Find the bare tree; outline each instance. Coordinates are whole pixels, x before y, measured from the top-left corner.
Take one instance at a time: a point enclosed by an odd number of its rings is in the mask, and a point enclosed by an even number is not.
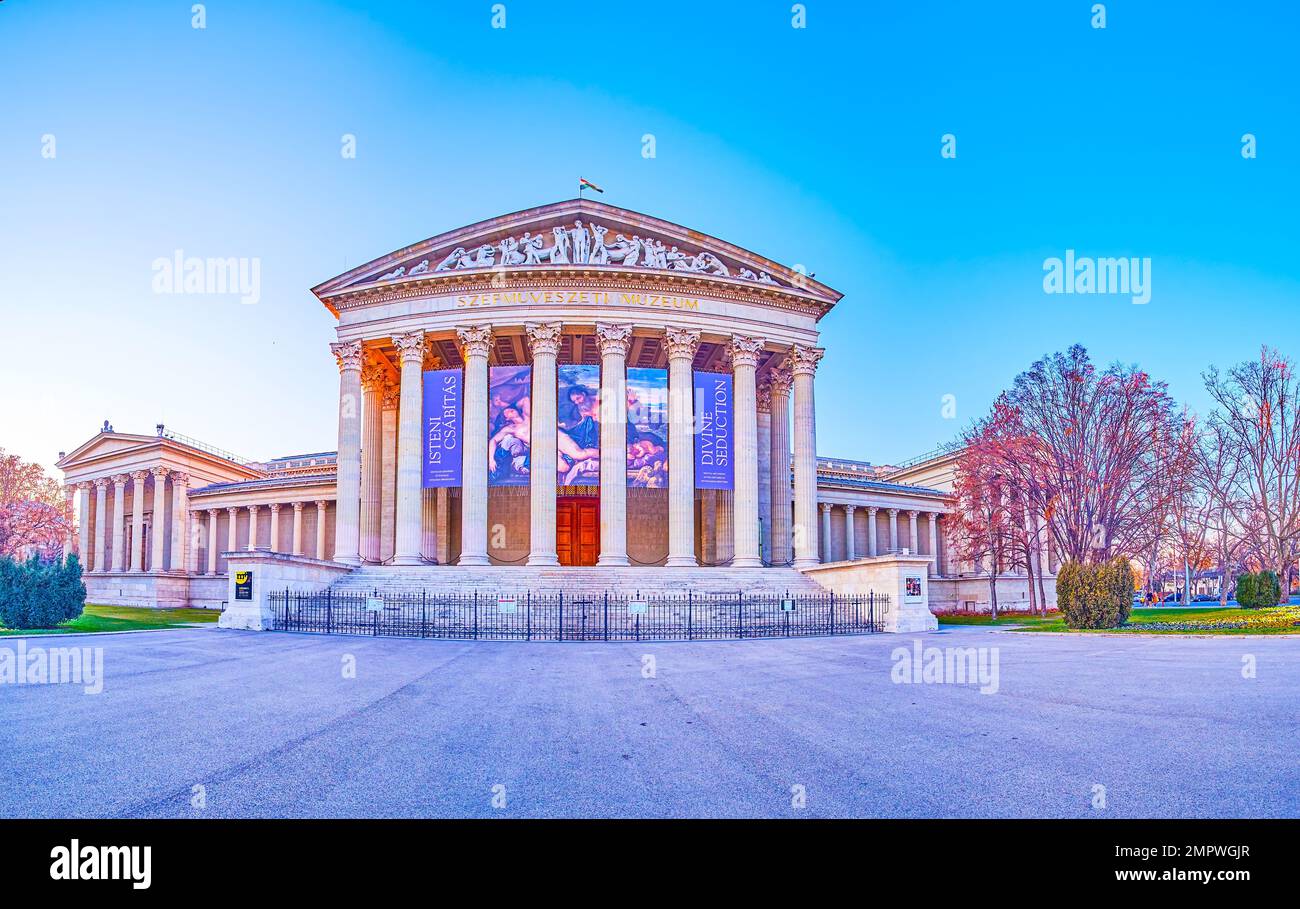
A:
[[[1204,375],[1206,388],[1219,406],[1211,417],[1219,442],[1229,448],[1235,471],[1230,484],[1235,519],[1242,528],[1256,537],[1253,546],[1264,566],[1272,569],[1285,579],[1284,594],[1290,591],[1296,549],[1300,541],[1300,394],[1293,361],[1267,346],[1262,347],[1258,360],[1240,363],[1221,373],[1213,367]]]

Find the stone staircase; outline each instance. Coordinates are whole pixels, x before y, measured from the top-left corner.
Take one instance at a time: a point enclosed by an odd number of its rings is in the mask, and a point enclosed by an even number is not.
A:
[[[793,568],[740,568],[718,567],[682,568],[635,567],[617,568],[598,567],[456,566],[363,566],[336,580],[329,589],[338,592],[365,592],[394,593],[428,591],[489,594],[530,591],[539,592],[644,594],[649,595],[683,595],[688,591],[704,594],[734,594],[740,592],[753,596],[824,595],[827,589]]]

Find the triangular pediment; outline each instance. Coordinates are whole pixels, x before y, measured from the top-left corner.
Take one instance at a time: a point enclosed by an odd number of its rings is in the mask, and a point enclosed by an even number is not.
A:
[[[312,289],[320,299],[362,288],[376,288],[436,277],[533,268],[587,271],[606,270],[714,277],[758,288],[797,292],[833,304],[841,295],[788,267],[721,240],[661,219],[587,199],[575,199],[513,213],[450,231],[368,262]]]
[[[100,432],[59,460],[56,464],[61,468],[88,460],[138,449],[159,442],[159,437],[115,432]]]

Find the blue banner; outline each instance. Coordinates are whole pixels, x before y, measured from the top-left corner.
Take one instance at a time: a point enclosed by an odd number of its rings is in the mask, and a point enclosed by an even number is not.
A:
[[[667,434],[668,430],[668,372],[662,369],[630,367],[626,370],[627,388],[627,486],[634,488],[668,488]]]
[[[444,369],[424,372],[422,401],[424,437],[422,484],[424,488],[455,487],[462,485],[462,419],[463,375],[461,369]]]
[[[694,375],[695,459],[695,488],[730,490],[734,489],[733,439],[733,386],[732,375],[728,373],[709,373],[696,371]]]

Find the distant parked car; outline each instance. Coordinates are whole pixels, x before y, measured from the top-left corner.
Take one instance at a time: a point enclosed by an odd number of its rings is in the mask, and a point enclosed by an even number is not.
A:
[[[1217,602],[1219,597],[1207,594],[1198,594],[1193,597],[1193,602]]]
[[[1176,603],[1179,599],[1179,595],[1176,593],[1170,593],[1163,596],[1162,602],[1169,603]]]

